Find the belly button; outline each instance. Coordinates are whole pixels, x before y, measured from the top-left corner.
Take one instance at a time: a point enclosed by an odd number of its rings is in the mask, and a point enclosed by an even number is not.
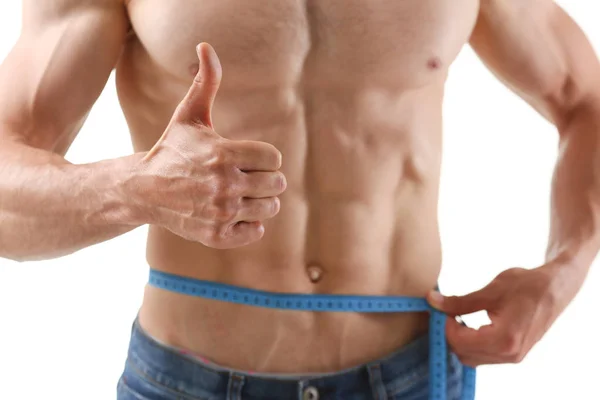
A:
[[[312,264],[307,267],[307,271],[309,278],[311,282],[315,283],[319,282],[322,277],[323,273],[323,269],[315,264]]]

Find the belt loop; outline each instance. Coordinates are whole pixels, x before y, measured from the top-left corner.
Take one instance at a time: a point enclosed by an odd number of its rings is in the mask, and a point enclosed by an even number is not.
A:
[[[242,389],[244,384],[244,377],[232,371],[230,374],[227,391],[227,400],[241,400]]]
[[[374,400],[386,400],[387,396],[385,386],[382,379],[381,370],[381,366],[378,362],[367,366],[367,371],[369,376],[369,380]]]

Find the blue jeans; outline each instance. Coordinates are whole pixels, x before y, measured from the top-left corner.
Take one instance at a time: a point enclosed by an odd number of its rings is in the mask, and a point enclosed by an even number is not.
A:
[[[159,343],[144,332],[136,319],[133,325],[129,350],[125,368],[117,387],[117,400],[309,400],[428,400],[428,335],[424,336],[404,347],[381,359],[335,373],[296,376],[288,375],[247,373],[205,364]],[[459,400],[462,389],[462,365],[454,354],[450,353],[448,357],[448,369],[447,386],[448,400]]]

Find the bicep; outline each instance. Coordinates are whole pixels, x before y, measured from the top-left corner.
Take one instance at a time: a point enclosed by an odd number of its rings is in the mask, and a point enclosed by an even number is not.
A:
[[[128,26],[126,13],[120,0],[60,0],[48,2],[40,2],[36,0],[24,0],[22,30],[19,39],[0,67],[0,135],[11,135],[17,140],[37,148],[54,151],[65,151],[101,92],[120,54]]]
[[[600,81],[600,65],[591,45],[582,31],[572,19],[553,0],[482,0],[480,15],[471,39],[471,46],[491,71],[509,87],[527,101],[543,115],[554,123],[560,124],[565,112],[590,94]]]

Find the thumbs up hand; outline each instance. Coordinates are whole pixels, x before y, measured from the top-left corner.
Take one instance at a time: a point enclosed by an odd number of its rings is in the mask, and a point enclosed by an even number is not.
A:
[[[210,247],[223,249],[243,246],[261,239],[264,234],[264,221],[273,217],[279,212],[280,204],[278,197],[286,188],[285,176],[279,171],[282,161],[281,153],[272,145],[255,141],[234,141],[223,138],[214,131],[211,118],[211,110],[221,81],[222,71],[218,56],[210,45],[203,43],[196,47],[200,63],[198,72],[187,94],[177,108],[166,130],[156,144],[135,167],[127,186],[146,222],[163,227],[188,240],[199,242]]]

